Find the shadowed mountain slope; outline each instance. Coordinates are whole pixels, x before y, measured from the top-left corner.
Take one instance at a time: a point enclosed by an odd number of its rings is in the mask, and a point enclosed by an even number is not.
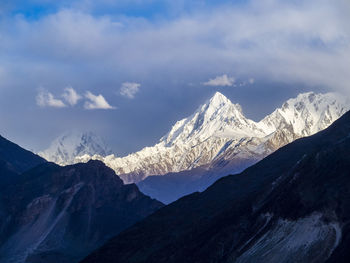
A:
[[[298,140],[280,149],[240,174],[227,176],[219,180],[205,191],[187,196],[163,208],[110,240],[102,247],[86,258],[82,263],[113,262],[133,263],[144,262],[195,262],[206,263],[221,262],[349,262],[350,226],[350,113],[348,112],[327,129],[312,136]]]
[[[121,179],[109,168],[99,161],[91,161],[87,163],[62,167],[52,163],[45,163],[21,175],[17,184],[9,186],[1,193],[2,201],[0,207],[0,262],[5,263],[15,262],[52,263],[77,262],[111,237],[163,206],[161,203],[142,194],[134,184],[124,185]]]
[[[44,159],[33,153],[24,149],[1,136],[0,137],[0,160],[7,163],[12,167],[12,169],[18,173],[21,173],[34,167],[42,163],[46,162]]]
[[[0,189],[10,184],[15,182],[19,178],[19,174],[36,166],[45,162],[47,162],[44,159],[33,153],[24,149],[1,136],[0,137]]]

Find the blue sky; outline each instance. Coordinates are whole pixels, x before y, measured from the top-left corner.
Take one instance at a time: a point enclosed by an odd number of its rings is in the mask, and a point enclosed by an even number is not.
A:
[[[64,0],[60,1],[34,0],[30,0],[28,1],[12,1],[12,3],[5,4],[7,7],[7,14],[12,15],[21,14],[30,19],[37,19],[46,15],[57,12],[62,9],[78,9],[87,12],[96,16],[107,15],[120,16],[141,17],[152,20],[160,18],[165,19],[172,19],[185,13],[190,14],[195,11],[213,8],[224,5],[241,5],[248,1],[240,0],[233,0],[229,1],[225,0],[196,0],[188,1],[180,0],[176,1],[164,0],[127,0],[112,1],[108,0],[96,1],[88,1],[76,0],[68,1]]]
[[[68,1],[33,0],[0,3],[0,134],[30,149],[38,151],[46,147],[54,137],[70,129],[92,130],[105,138],[117,152],[122,155],[153,144],[170,129],[176,121],[191,114],[197,107],[218,90],[233,101],[241,104],[246,115],[256,120],[269,113],[287,99],[305,91],[313,90],[318,92],[333,91],[349,94],[350,72],[350,6],[347,0],[300,0],[202,1],[138,0],[102,1],[82,0]]]

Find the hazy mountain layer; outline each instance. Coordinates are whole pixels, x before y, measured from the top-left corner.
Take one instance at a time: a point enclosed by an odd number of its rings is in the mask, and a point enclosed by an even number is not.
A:
[[[111,150],[105,143],[102,138],[91,132],[86,132],[70,131],[60,136],[53,141],[48,149],[37,153],[44,158],[49,161],[54,162],[60,165],[67,165],[75,163],[75,159],[80,156],[87,155],[93,155],[106,156],[111,154]]]

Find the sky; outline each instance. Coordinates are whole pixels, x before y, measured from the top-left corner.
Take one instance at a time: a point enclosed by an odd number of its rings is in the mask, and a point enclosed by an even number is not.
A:
[[[289,98],[306,91],[325,92],[340,92],[346,96],[350,95],[350,5],[348,0],[230,0],[102,0],[98,1],[86,0],[14,0],[0,2],[0,134],[28,149],[38,151],[47,148],[54,138],[69,130],[92,131],[103,137],[117,155],[124,155],[154,144],[168,131],[175,122],[191,114],[218,90],[234,102],[241,105],[246,116],[257,121],[271,112]]]

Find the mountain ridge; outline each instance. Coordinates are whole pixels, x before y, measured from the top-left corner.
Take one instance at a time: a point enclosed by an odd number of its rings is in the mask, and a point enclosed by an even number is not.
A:
[[[124,157],[116,157],[112,155],[104,157],[96,155],[92,156],[86,155],[77,158],[76,162],[84,162],[90,159],[100,159],[117,172],[126,183],[138,182],[149,176],[183,171],[202,166],[211,166],[217,161],[222,163],[233,160],[242,163],[246,161],[251,165],[251,160],[259,160],[266,156],[280,147],[300,137],[307,136],[327,127],[335,120],[345,113],[349,106],[344,98],[332,93],[318,94],[311,92],[301,94],[297,97],[287,101],[279,108],[258,122],[248,119],[243,115],[241,107],[234,103],[217,91],[214,96],[196,110],[194,114],[175,123],[168,133],[154,146],[148,147]]]
[[[18,145],[8,140],[0,135],[0,159],[7,163],[18,173],[21,173],[32,168],[37,165],[45,162],[45,160],[39,156],[27,150],[22,148]]]
[[[18,145],[0,136],[0,193],[3,188],[16,182],[20,179],[20,174],[38,165],[47,162],[43,158],[29,151],[22,148]]]

